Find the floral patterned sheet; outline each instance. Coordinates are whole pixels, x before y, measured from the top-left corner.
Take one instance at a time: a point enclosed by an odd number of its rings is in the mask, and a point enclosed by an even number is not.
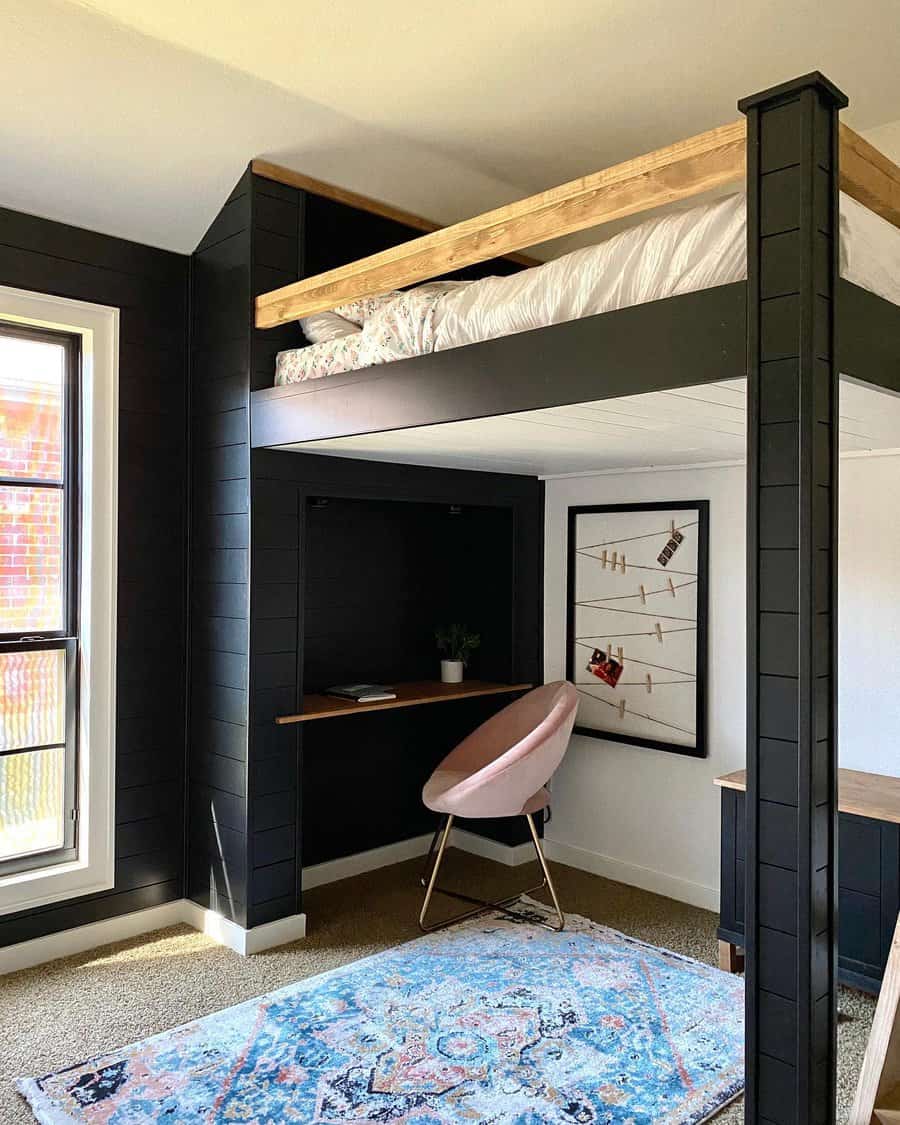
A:
[[[431,283],[412,290],[393,293],[339,307],[335,311],[349,322],[361,325],[359,331],[342,337],[278,353],[276,365],[276,386],[325,377],[428,353],[433,350],[435,309],[444,296],[462,288],[467,283]]]

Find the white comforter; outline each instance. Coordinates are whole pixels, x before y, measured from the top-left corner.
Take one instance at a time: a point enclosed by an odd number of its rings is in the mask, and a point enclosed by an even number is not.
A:
[[[358,324],[359,329],[339,338],[278,354],[275,383],[283,384],[326,376],[477,342],[736,281],[746,278],[746,207],[744,194],[738,194],[646,221],[603,242],[509,277],[490,277],[474,282],[436,283],[335,310]],[[900,305],[900,231],[845,195],[841,195],[841,276]]]

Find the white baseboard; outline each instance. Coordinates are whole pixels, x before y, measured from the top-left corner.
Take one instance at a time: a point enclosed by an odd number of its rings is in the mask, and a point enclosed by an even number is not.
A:
[[[427,854],[433,836],[429,834],[415,837],[402,841],[303,868],[302,879],[302,888],[307,890]]]
[[[510,866],[517,866],[535,859],[534,845],[528,842],[515,846],[506,845],[463,829],[454,828],[451,837],[451,845],[472,854]]]
[[[306,934],[306,914],[293,915],[248,930],[186,899],[179,900],[12,945],[0,949],[0,975],[24,969],[181,923],[186,923],[241,955],[249,955],[301,939]],[[547,858],[629,885],[715,912],[719,911],[719,890],[553,840],[543,841]],[[303,886],[308,889],[427,854],[432,836],[425,835],[303,869]],[[534,851],[530,843],[510,847],[463,829],[453,829],[451,846],[512,867],[532,860]]]
[[[182,900],[184,907],[182,920],[218,943],[231,949],[242,956],[246,956],[301,939],[306,935],[306,914],[297,914],[247,929],[228,919],[189,900]]]
[[[427,855],[432,838],[430,834],[417,837],[303,868],[303,889],[307,890],[411,859]],[[533,846],[529,843],[513,847],[480,836],[468,830],[455,828],[451,832],[450,846],[466,852],[510,866],[517,866],[534,858]]]
[[[719,889],[707,886],[567,844],[545,839],[544,844],[545,853],[549,859],[632,886],[714,912],[719,912]]]
[[[189,900],[180,899],[151,908],[118,916],[5,947],[0,949],[0,976],[182,923],[189,925],[239,954],[246,956],[303,938],[306,932],[306,915],[299,914],[247,929],[204,908]]]
[[[53,960],[87,951],[111,943],[124,940],[155,930],[179,924],[184,921],[184,900],[175,900],[168,903],[89,924],[8,946],[0,949],[0,975],[28,968]]]

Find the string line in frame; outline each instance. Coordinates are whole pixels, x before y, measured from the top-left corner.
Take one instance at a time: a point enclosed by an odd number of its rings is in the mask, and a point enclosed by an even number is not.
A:
[[[664,614],[662,613],[655,613],[618,608],[614,609],[604,606],[595,605],[585,602],[575,602],[574,604],[586,609],[641,616],[649,617],[655,619],[663,618],[668,620],[685,621],[694,621],[695,618]]]
[[[604,608],[600,606],[595,606],[595,602],[603,602],[644,598],[660,594],[672,595],[672,591],[681,589],[698,584],[696,578],[690,581],[674,584],[671,588],[667,587],[654,590],[645,590],[643,594],[639,593],[627,595],[620,595],[574,602],[575,605],[591,608]]]
[[[600,634],[586,635],[574,638],[576,642],[581,642],[589,640],[599,640],[604,641],[612,639],[608,631]],[[616,633],[615,636],[616,640],[633,637],[656,637],[655,631],[642,631],[628,634]],[[678,633],[696,631],[696,625],[689,627],[682,627],[678,628],[661,630],[662,636]],[[584,647],[595,647],[593,645]]]
[[[685,572],[666,567],[667,568],[634,563],[628,560],[627,567],[632,570],[639,569],[648,571],[673,575],[692,577],[697,578],[696,572]],[[590,558],[602,562],[602,558],[598,556],[587,553],[588,548],[575,548],[576,553],[583,554],[586,558]]]
[[[626,712],[633,717],[643,719],[696,738],[696,732],[680,726],[643,713],[630,710]],[[595,702],[602,703],[615,710],[618,710],[619,705],[602,697],[594,695],[576,686],[576,691]],[[603,730],[596,732],[602,736]]]
[[[584,545],[578,548],[579,552],[628,542],[632,542],[649,538],[654,538],[662,535],[669,536],[671,532],[671,528],[662,529],[664,530],[624,538],[614,539],[598,543]],[[687,528],[697,526],[700,521],[697,520],[676,526],[676,530],[681,531]]]
[[[659,686],[692,685],[697,681],[693,678],[687,678],[680,680],[652,680],[652,686],[654,690]],[[631,681],[619,680],[616,685],[616,688],[627,686],[632,686],[641,687],[646,689],[647,681]],[[575,686],[594,686],[591,681],[574,681]]]
[[[633,663],[663,671],[667,671],[688,677],[692,679],[684,682],[696,682],[696,674],[682,670],[645,661],[631,656],[625,655],[622,661]],[[592,649],[597,646],[593,644],[589,644],[581,640],[576,639],[576,644],[583,648]]]

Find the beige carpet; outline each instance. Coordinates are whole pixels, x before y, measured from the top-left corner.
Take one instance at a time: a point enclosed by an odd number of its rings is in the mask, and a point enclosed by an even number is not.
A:
[[[304,941],[244,960],[187,927],[178,927],[0,978],[0,1122],[6,1125],[34,1120],[11,1084],[15,1077],[48,1073],[294,981],[416,937],[421,861],[412,861],[308,892],[305,899],[310,934]],[[654,944],[716,963],[715,915],[561,865],[553,865],[563,907]],[[846,1120],[874,1009],[873,999],[860,993],[843,989],[840,1002],[843,1016],[839,1032],[839,1120]],[[448,854],[447,877],[475,893],[490,896],[538,881],[536,865],[510,869],[455,851]],[[743,1109],[738,1101],[715,1118],[719,1123],[743,1121]]]

